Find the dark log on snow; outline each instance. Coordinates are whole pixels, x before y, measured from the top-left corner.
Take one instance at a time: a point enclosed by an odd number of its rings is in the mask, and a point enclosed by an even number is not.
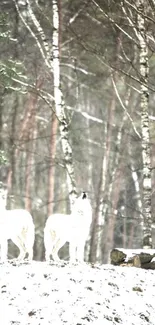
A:
[[[146,269],[155,269],[155,250],[153,249],[146,249],[148,250],[142,249],[132,249],[134,250],[128,249],[124,249],[118,248],[120,249],[113,249],[110,254],[111,264],[115,265],[124,266],[131,266],[140,267]]]

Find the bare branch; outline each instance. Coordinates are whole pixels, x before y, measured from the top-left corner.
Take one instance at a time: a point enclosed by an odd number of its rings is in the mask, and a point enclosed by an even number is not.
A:
[[[51,67],[50,60],[50,52],[51,52],[48,42],[46,41],[46,37],[42,28],[39,22],[34,14],[31,6],[29,0],[26,0],[28,11],[32,21],[33,21],[34,25],[36,28],[39,35],[41,39],[43,44],[44,44],[44,48],[46,55],[46,59],[48,63],[48,67],[52,68]]]
[[[121,105],[129,119],[135,132],[141,140],[141,136],[137,130],[134,124],[133,120],[127,110],[127,109],[123,103],[121,99],[117,89],[116,84],[113,77],[111,77],[114,89],[117,97]]]
[[[46,56],[44,52],[44,50],[41,43],[40,42],[38,38],[31,28],[26,21],[20,11],[18,4],[16,0],[13,0],[15,4],[16,9],[22,21],[25,26],[29,31],[31,35],[35,40],[39,50],[44,61],[47,67],[49,68],[50,66]]]
[[[12,80],[17,83],[27,88],[28,89],[29,89],[35,93],[37,93],[39,97],[43,99],[54,112],[55,112],[53,107],[53,103],[54,97],[50,94],[45,91],[40,89],[39,87],[37,90],[36,86],[20,80],[13,77],[12,76]]]
[[[80,114],[87,119],[97,123],[103,124],[104,123],[102,119],[96,118],[96,117],[91,115],[86,112],[84,112],[78,109],[75,109],[69,106],[67,106],[65,107],[69,110],[71,110],[75,112]]]
[[[109,16],[108,14],[103,11],[103,10],[95,0],[92,0],[92,1],[94,4],[106,18],[108,18],[109,21],[114,24],[115,28],[116,27],[131,40],[136,44],[138,45],[137,41],[128,33],[116,23],[114,19]]]

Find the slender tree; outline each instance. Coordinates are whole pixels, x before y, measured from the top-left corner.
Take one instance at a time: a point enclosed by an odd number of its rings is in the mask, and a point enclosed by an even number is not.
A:
[[[137,29],[138,33],[137,34],[139,41],[139,66],[141,78],[141,92],[140,96],[141,114],[141,119],[142,141],[142,150],[143,172],[143,202],[142,211],[144,220],[143,233],[143,247],[152,248],[152,241],[151,226],[152,222],[151,213],[151,168],[150,145],[150,140],[149,117],[149,100],[148,79],[149,73],[147,36],[145,25],[146,1],[144,0],[137,0]]]
[[[61,139],[63,153],[64,155],[64,162],[66,170],[67,176],[67,183],[69,192],[69,196],[71,205],[71,207],[73,203],[76,195],[76,186],[75,181],[74,170],[71,145],[69,141],[69,123],[66,116],[65,111],[65,107],[62,94],[60,82],[60,61],[59,34],[59,15],[59,11],[58,0],[53,0],[52,5],[53,3],[53,49],[52,53],[53,61],[53,71],[54,89],[54,93],[55,107],[56,115],[59,121],[59,127]]]
[[[55,164],[56,146],[57,133],[58,125],[58,120],[55,114],[55,112],[53,112],[52,115],[51,129],[50,142],[50,160],[49,173],[48,192],[48,216],[52,214],[53,212],[54,193],[55,177]]]
[[[35,181],[34,177],[35,155],[35,151],[37,135],[36,116],[37,109],[38,97],[37,93],[29,93],[28,96],[27,106],[29,111],[29,117],[28,122],[26,127],[28,132],[27,135],[26,144],[24,144],[24,145],[26,149],[26,159],[25,178],[25,208],[29,211],[33,210],[32,209],[32,205],[33,187]],[[36,81],[36,89],[37,89],[41,88],[43,81],[43,79],[38,77]]]

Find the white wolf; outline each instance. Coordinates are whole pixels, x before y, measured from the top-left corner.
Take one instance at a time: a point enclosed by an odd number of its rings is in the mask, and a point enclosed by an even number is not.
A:
[[[87,195],[84,191],[81,196],[76,200],[70,215],[64,214],[54,214],[48,217],[44,230],[45,259],[49,262],[51,254],[53,258],[56,261],[60,260],[58,256],[58,252],[61,247],[67,242],[69,242],[69,246],[70,260],[73,262],[77,261],[82,262],[84,259],[84,253],[85,243],[87,239],[90,230],[90,226],[92,221],[92,210],[90,202],[87,197]]]
[[[35,233],[33,220],[31,215],[27,210],[21,209],[17,209],[11,210],[1,209],[0,216],[0,236],[1,256],[1,260],[4,261],[7,259],[8,245],[8,240],[11,239],[19,249],[20,253],[18,257],[21,260],[25,258],[26,253],[28,253],[28,259],[31,260],[33,259],[33,249]]]

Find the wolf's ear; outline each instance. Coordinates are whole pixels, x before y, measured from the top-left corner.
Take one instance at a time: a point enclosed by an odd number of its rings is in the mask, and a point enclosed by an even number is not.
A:
[[[87,197],[87,196],[86,192],[83,192],[82,195],[82,199],[86,199]]]

